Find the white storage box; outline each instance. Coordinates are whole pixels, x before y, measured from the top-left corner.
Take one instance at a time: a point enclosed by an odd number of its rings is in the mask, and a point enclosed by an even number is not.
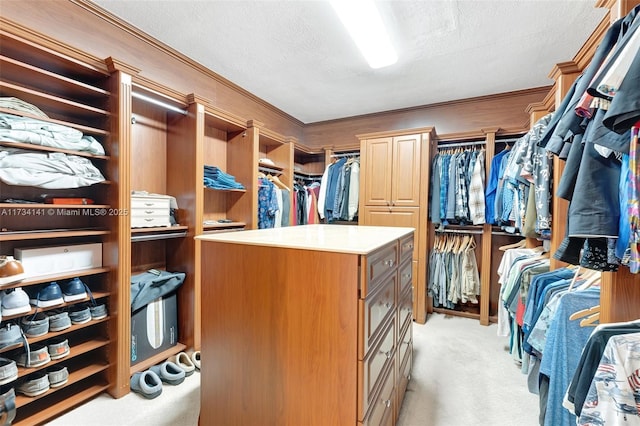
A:
[[[18,248],[14,250],[14,257],[21,262],[27,278],[31,278],[92,268],[102,267],[102,243],[89,243],[72,245],[25,248]]]
[[[171,227],[170,212],[170,197],[156,194],[150,195],[145,195],[133,194],[131,200],[131,228],[154,227]]]

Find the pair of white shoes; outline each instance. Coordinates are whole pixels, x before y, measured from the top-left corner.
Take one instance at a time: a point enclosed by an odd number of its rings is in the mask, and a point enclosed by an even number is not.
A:
[[[194,351],[189,354],[185,352],[181,352],[168,359],[175,363],[185,371],[185,376],[190,376],[196,369],[200,371],[200,351]]]

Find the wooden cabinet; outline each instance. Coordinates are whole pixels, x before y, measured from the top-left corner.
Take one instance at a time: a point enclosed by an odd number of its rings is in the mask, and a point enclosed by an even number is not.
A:
[[[423,324],[426,320],[427,299],[426,292],[427,244],[428,180],[430,169],[429,153],[435,138],[435,131],[431,128],[422,128],[403,131],[385,132],[359,135],[361,147],[360,184],[359,225],[413,227],[415,231],[415,239],[413,245],[413,268],[415,291],[413,305],[414,319]]]
[[[382,425],[395,423],[410,373],[412,344],[411,263],[413,233],[409,228],[320,225],[301,226],[202,236],[202,302],[211,308],[202,313],[202,357],[208,368],[201,372],[201,424],[303,424],[307,425],[350,424]]]
[[[0,255],[15,255],[14,250],[32,247],[55,247],[87,243],[101,244],[102,263],[93,268],[32,277],[6,286],[2,289],[20,287],[29,293],[53,281],[63,286],[66,281],[78,276],[86,285],[96,302],[108,306],[107,318],[72,325],[67,329],[27,338],[30,345],[41,344],[46,345],[55,338],[68,339],[70,354],[37,367],[28,368],[18,367],[18,379],[5,385],[16,388],[22,382],[54,365],[67,367],[70,379],[64,386],[51,388],[41,395],[31,397],[16,393],[17,416],[12,424],[29,425],[41,423],[107,390],[115,391],[112,378],[120,369],[111,360],[111,355],[122,347],[113,333],[120,318],[118,313],[119,289],[122,283],[118,272],[121,242],[117,230],[128,221],[124,207],[120,202],[117,178],[122,165],[118,157],[117,139],[111,129],[118,124],[113,114],[118,81],[109,73],[104,63],[76,61],[45,48],[39,48],[21,37],[3,32],[0,36],[0,96],[18,98],[39,108],[47,117],[7,108],[0,108],[1,113],[42,121],[51,126],[63,126],[68,132],[79,131],[84,135],[94,137],[104,149],[104,154],[81,152],[63,148],[23,143],[0,136],[0,150],[18,148],[53,158],[69,154],[88,162],[99,170],[106,180],[89,186],[53,188],[0,182]],[[93,204],[44,204],[44,195],[52,197],[84,198],[92,200]],[[2,327],[12,324],[19,325],[22,318],[34,315],[36,310],[33,306],[28,313],[2,316]],[[83,299],[37,310],[47,313],[53,309],[70,309],[80,303],[92,303],[88,295]],[[0,350],[0,356],[14,359],[25,350],[21,343]],[[48,184],[55,184],[59,178],[51,176]],[[31,201],[35,204],[23,204],[19,200]]]
[[[406,135],[367,139],[361,147],[362,162],[367,165],[361,171],[364,181],[362,202],[368,206],[393,206],[398,207],[419,206],[421,183],[421,165],[422,133]]]

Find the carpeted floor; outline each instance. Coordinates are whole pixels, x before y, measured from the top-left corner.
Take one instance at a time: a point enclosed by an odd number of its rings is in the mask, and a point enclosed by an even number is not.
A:
[[[397,425],[404,426],[537,426],[538,396],[528,393],[526,379],[505,349],[507,339],[496,336],[496,326],[481,326],[477,320],[435,314],[430,316],[425,325],[414,324],[414,362],[412,374]],[[179,386],[165,386],[162,394],[154,400],[147,400],[133,393],[116,400],[105,394],[51,422],[48,426],[157,426],[196,426],[198,416],[200,375],[196,372]]]
[[[507,338],[497,336],[497,325],[483,326],[476,320],[437,314],[432,314],[424,325],[414,324],[414,360],[412,374],[398,420],[397,426],[538,426],[538,396],[527,392],[526,378],[504,348],[508,343]]]

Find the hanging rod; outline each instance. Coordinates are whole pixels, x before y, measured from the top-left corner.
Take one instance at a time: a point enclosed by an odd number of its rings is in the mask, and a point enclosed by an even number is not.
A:
[[[466,230],[452,229],[448,229],[444,228],[446,229],[436,229],[435,232],[438,233],[447,233],[466,234],[481,234],[484,232],[481,230]]]
[[[360,156],[360,152],[359,151],[355,151],[353,152],[348,152],[333,154],[331,154],[331,157],[335,158],[339,158],[353,156]]]
[[[295,172],[294,174],[294,178],[305,179],[319,180],[322,178],[322,174],[314,175],[316,174],[308,174]]]
[[[172,105],[142,94],[134,91],[132,91],[132,98],[136,98],[155,105],[160,106],[166,109],[186,115],[189,113],[185,110]]]
[[[279,175],[282,174],[283,170],[280,170],[263,166],[258,166],[258,170],[264,172],[275,174]]]
[[[440,144],[439,143],[437,147],[440,151],[440,149],[447,149],[453,147],[469,146],[480,145],[485,145],[487,141],[473,141],[471,142],[450,143]]]

